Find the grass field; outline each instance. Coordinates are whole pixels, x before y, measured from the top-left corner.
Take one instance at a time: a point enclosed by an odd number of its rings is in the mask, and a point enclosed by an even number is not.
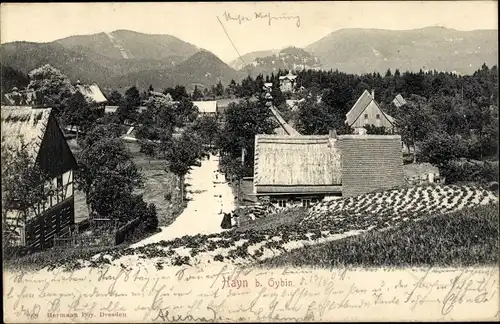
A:
[[[142,153],[140,151],[139,145],[135,142],[126,142],[125,145],[132,155],[134,163],[141,169],[141,173],[144,179],[144,187],[136,192],[144,195],[144,200],[149,203],[153,203],[156,205],[160,226],[166,226],[172,223],[185,207],[185,203],[181,202],[180,195],[177,189],[177,177],[171,173],[165,171],[166,161],[159,159],[151,159]],[[75,222],[78,223],[88,218],[89,213],[83,192],[75,190],[74,196],[75,198]],[[79,151],[79,149],[74,139],[68,142],[74,151]]]

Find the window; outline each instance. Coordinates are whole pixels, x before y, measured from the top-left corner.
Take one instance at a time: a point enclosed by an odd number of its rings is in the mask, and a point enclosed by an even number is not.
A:
[[[368,119],[368,114],[365,114],[364,117],[366,119]]]
[[[302,199],[302,207],[308,208],[309,207],[310,207],[312,200],[310,199]]]
[[[63,201],[65,197],[64,196],[63,183],[63,179],[62,175],[58,175],[56,179],[57,183],[56,191],[57,195],[58,203]]]
[[[377,114],[376,117],[376,119],[380,119],[380,114]]]
[[[286,207],[287,204],[287,200],[285,200],[281,199],[283,200],[278,200],[277,202],[279,207]]]

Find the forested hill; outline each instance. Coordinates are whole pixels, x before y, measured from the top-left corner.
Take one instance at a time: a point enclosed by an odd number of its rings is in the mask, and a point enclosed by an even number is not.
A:
[[[318,57],[321,61],[324,69],[338,69],[345,72],[354,73],[368,73],[376,71],[382,73],[389,68],[398,68],[402,71],[407,70],[416,72],[421,70],[455,71],[462,74],[472,74],[483,62],[490,66],[498,63],[498,30],[484,30],[462,31],[440,27],[428,27],[419,29],[408,30],[352,29],[343,29],[336,31],[305,47],[307,51]]]

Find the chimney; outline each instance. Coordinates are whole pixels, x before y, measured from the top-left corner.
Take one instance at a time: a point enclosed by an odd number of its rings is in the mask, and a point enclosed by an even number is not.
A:
[[[337,138],[337,134],[336,130],[333,129],[329,131],[329,137],[333,139],[336,139]]]
[[[375,98],[375,91],[373,88],[372,91],[371,95],[374,100]]]

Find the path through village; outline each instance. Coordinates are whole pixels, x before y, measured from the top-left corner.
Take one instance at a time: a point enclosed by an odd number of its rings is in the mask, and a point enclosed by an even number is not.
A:
[[[224,212],[231,212],[234,208],[234,196],[230,186],[224,179],[224,175],[218,172],[218,157],[211,154],[209,159],[203,160],[200,167],[194,167],[186,177],[186,196],[188,200],[187,206],[171,225],[160,228],[160,232],[130,246],[133,248],[165,240],[166,241],[187,235],[206,234],[216,233],[222,231],[221,224]]]

